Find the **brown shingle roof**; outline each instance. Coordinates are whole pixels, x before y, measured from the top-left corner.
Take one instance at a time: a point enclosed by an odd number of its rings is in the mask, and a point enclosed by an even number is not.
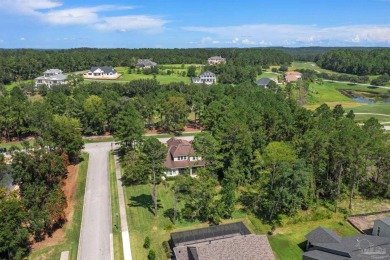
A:
[[[249,235],[241,235],[228,238],[184,246],[177,247],[174,249],[177,260],[186,260],[190,259],[203,260],[239,260],[243,259],[258,260],[274,260],[275,257],[266,235],[257,235],[251,234]]]
[[[194,167],[205,166],[205,162],[203,161],[190,161],[189,157],[195,155],[195,151],[192,147],[190,142],[185,140],[179,139],[173,137],[167,141],[168,151],[164,165],[165,166],[171,169],[185,168],[190,167]],[[174,158],[176,158],[179,156],[187,156],[187,160],[178,161],[174,161]]]

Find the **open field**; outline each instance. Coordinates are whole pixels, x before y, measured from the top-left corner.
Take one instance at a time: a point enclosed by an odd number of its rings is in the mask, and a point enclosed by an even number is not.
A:
[[[262,74],[257,76],[256,80],[258,80],[262,78],[276,78],[280,75],[278,73],[268,72],[264,72],[263,70]]]
[[[123,252],[122,240],[121,225],[121,221],[119,215],[119,205],[117,185],[115,169],[115,163],[113,154],[110,152],[109,156],[110,178],[110,194],[111,198],[112,216],[112,229],[113,239],[114,255],[114,259],[119,260],[124,259]]]
[[[72,221],[66,223],[63,228],[65,234],[60,244],[46,247],[41,250],[34,252],[30,255],[29,259],[37,259],[41,260],[46,259],[59,259],[62,251],[70,251],[69,258],[71,260],[77,260],[77,255],[79,240],[82,215],[83,208],[83,204],[85,189],[87,172],[88,164],[88,154],[84,153],[82,155],[83,160],[79,166],[79,170],[77,174],[77,182],[76,191],[73,195],[75,199],[74,211]]]

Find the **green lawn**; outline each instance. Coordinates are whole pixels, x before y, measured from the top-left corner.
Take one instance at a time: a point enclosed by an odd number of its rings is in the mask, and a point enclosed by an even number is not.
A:
[[[86,153],[82,154],[83,161],[80,163],[79,168],[77,181],[77,185],[75,197],[77,201],[74,207],[74,213],[73,218],[71,222],[66,223],[64,227],[65,233],[64,243],[55,246],[51,246],[35,252],[30,255],[29,259],[59,259],[62,251],[70,251],[69,258],[71,260],[76,260],[77,256],[80,233],[81,222],[82,218],[83,205],[85,189],[89,155]]]
[[[132,252],[134,259],[146,259],[149,250],[143,249],[143,243],[146,236],[149,236],[151,240],[151,248],[155,250],[159,259],[166,259],[165,254],[161,245],[163,241],[168,241],[170,232],[204,227],[208,224],[198,222],[200,221],[190,222],[182,220],[174,226],[170,220],[164,216],[164,211],[173,207],[173,194],[169,187],[162,185],[158,185],[158,193],[159,209],[158,218],[154,220],[153,213],[153,204],[151,195],[152,189],[152,185],[138,185],[125,188],[125,195],[127,203],[127,215],[130,229],[131,245]],[[302,259],[302,253],[301,244],[306,240],[304,236],[320,225],[331,229],[343,236],[348,236],[358,233],[344,219],[341,214],[333,214],[333,218],[314,221],[302,221],[295,224],[286,224],[282,227],[277,228],[274,236],[268,236],[270,243],[277,258],[282,260],[287,259],[291,260]],[[222,222],[243,221],[248,228],[255,234],[265,234],[270,230],[270,226],[262,223],[262,220],[238,210],[233,215],[233,219]],[[301,213],[305,215],[311,213]]]
[[[266,72],[262,72],[262,74],[257,76],[256,80],[258,80],[262,78],[276,78],[280,75],[278,73]]]
[[[284,259],[295,260],[302,260],[302,253],[305,245],[306,238],[304,236],[319,226],[322,226],[330,229],[334,231],[343,237],[358,234],[358,232],[344,220],[340,217],[338,218],[333,218],[329,220],[312,221],[290,225],[286,225],[286,227],[278,228],[275,235],[269,236],[269,240],[272,247],[276,255],[277,259],[284,260]]]
[[[201,223],[198,221],[190,222],[183,220],[179,221],[174,227],[169,218],[164,216],[164,211],[173,208],[173,194],[169,186],[158,185],[158,192],[159,210],[157,219],[154,218],[153,211],[153,204],[151,195],[152,189],[152,185],[138,185],[125,188],[125,196],[127,204],[127,216],[129,224],[130,232],[132,254],[134,259],[146,259],[148,252],[143,246],[145,237],[149,236],[151,240],[151,248],[156,251],[157,259],[166,259],[162,246],[162,242],[170,240],[170,232],[198,228],[208,226],[206,223]],[[233,219],[224,221],[224,223],[232,222],[242,220],[252,232],[261,232],[265,233],[270,228],[258,223],[252,224],[251,220],[242,211],[238,211],[233,214]]]
[[[121,223],[119,215],[120,215],[119,208],[119,202],[118,197],[117,184],[115,168],[115,163],[113,154],[110,152],[109,156],[110,174],[110,190],[111,196],[112,218],[112,231],[113,235],[114,257],[115,260],[119,260],[124,259],[123,252],[122,240],[121,229]]]
[[[126,67],[116,67],[117,72],[122,74],[122,75],[117,81],[121,82],[122,81],[130,81],[140,79],[152,79],[155,77],[152,75],[147,75],[134,73],[130,74],[128,72],[128,68]],[[178,75],[174,73],[170,75],[156,75],[156,80],[162,84],[165,84],[173,82],[183,82],[187,84],[190,83],[190,78],[185,76],[185,77]],[[174,72],[178,72],[180,73],[183,71],[187,72],[187,69],[177,68],[179,69],[174,69],[173,68]]]

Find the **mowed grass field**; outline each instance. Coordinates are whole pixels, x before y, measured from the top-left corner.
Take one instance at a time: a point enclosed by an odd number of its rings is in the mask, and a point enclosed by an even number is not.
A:
[[[88,160],[89,156],[86,152],[82,154],[83,161],[80,163],[78,172],[76,192],[74,195],[77,201],[74,207],[74,213],[73,218],[71,222],[67,222],[63,227],[65,236],[62,240],[61,244],[47,247],[41,250],[35,252],[30,255],[29,259],[39,260],[50,259],[60,259],[61,253],[63,251],[70,251],[69,258],[71,260],[76,260],[77,258],[81,224],[83,207],[84,198],[88,164]]]

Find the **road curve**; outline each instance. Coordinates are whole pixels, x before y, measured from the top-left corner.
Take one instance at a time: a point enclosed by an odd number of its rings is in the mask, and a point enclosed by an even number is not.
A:
[[[78,253],[77,260],[107,260],[111,259],[110,238],[110,234],[112,230],[110,193],[109,176],[108,153],[111,148],[111,142],[106,142],[104,143],[93,143],[85,145],[85,151],[89,153],[89,158],[87,179],[85,191],[84,203]]]

